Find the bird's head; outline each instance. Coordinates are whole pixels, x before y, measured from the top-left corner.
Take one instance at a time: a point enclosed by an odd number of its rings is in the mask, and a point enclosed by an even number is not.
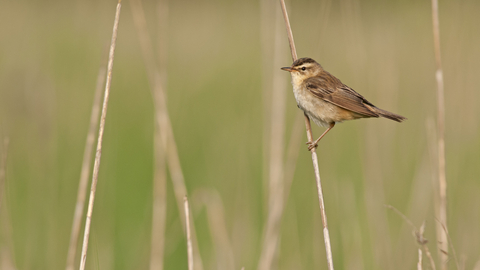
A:
[[[289,71],[294,79],[302,81],[308,78],[319,75],[324,71],[321,65],[314,60],[310,58],[300,58],[293,62],[293,64],[289,67],[283,67],[280,69],[287,71]]]

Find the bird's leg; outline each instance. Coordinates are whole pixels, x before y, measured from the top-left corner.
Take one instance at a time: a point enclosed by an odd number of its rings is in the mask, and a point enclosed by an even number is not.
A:
[[[335,126],[335,122],[331,122],[333,123],[330,123],[330,126],[316,141],[312,142],[307,142],[306,144],[308,145],[308,149],[309,151],[318,146],[318,144],[317,144],[326,134],[328,132]]]

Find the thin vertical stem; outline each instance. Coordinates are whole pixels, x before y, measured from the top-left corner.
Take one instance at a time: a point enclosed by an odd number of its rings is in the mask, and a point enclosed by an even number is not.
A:
[[[140,0],[130,0],[134,22],[139,38],[142,53],[146,67],[154,104],[155,116],[158,125],[160,129],[160,134],[163,149],[166,151],[166,158],[172,182],[176,200],[180,215],[181,222],[185,227],[185,218],[182,214],[183,197],[187,194],[187,191],[176,144],[170,119],[168,112],[166,92],[162,84],[162,76],[158,70],[155,60],[152,43],[148,33],[144,12]],[[202,261],[198,251],[194,258],[197,269],[202,270],[203,268]],[[198,250],[198,244],[196,240],[194,225],[192,227],[192,236],[193,246],[196,251]]]
[[[425,225],[425,221],[419,229],[415,226],[411,220],[409,219],[401,212],[396,208],[391,205],[385,205],[387,208],[391,209],[403,219],[413,228],[414,234],[415,237],[418,244],[422,246],[428,259],[429,259],[431,270],[436,270],[436,267],[433,259],[427,245],[425,245],[429,242],[427,240],[424,236]],[[421,252],[420,248],[418,252]]]
[[[67,258],[66,269],[69,270],[74,270],[75,256],[77,252],[77,244],[80,231],[82,216],[84,209],[87,191],[91,160],[92,156],[95,139],[95,132],[99,120],[102,89],[105,81],[106,69],[103,62],[98,74],[91,114],[89,130],[88,131],[85,146],[79,183],[77,194],[77,199],[73,219]]]
[[[162,146],[167,144],[166,140],[166,136],[162,136],[160,126],[157,117],[155,117],[154,140],[154,162],[155,166],[154,170],[153,189],[152,224],[151,237],[150,270],[163,270],[164,266],[164,261],[165,239],[167,203],[166,192],[167,171],[166,164],[166,149]],[[168,20],[168,4],[166,0],[162,0],[158,2],[158,12],[159,28],[161,29],[159,41],[159,64],[161,67],[159,72],[161,77],[160,82],[165,89],[166,84],[166,61],[167,51],[166,33],[168,28],[167,24]]]
[[[186,225],[187,246],[188,262],[188,270],[193,270],[194,268],[193,252],[192,245],[191,237],[190,222],[189,206],[187,197],[185,195],[184,200],[184,206]]]
[[[417,270],[423,270],[422,261],[423,260],[422,251],[420,247],[418,250],[418,255],[419,257],[417,265]]]
[[[456,252],[452,243],[452,241],[445,225],[443,224],[441,224],[441,225],[447,236],[448,241],[449,239],[450,246],[452,250],[453,258],[456,264],[458,270],[462,269],[464,268],[461,268],[457,257]],[[439,220],[436,221],[439,222]]]
[[[269,152],[269,178],[268,215],[263,237],[263,242],[261,254],[258,267],[259,270],[267,269],[271,269],[279,240],[280,224],[284,206],[284,160],[285,114],[285,102],[286,96],[284,80],[279,72],[274,72],[271,94],[269,100],[271,101],[270,126],[270,137],[267,141],[270,143]],[[280,9],[276,9],[275,23],[274,52],[273,57],[274,67],[280,66],[282,61],[282,53],[281,26],[280,28],[281,18]]]
[[[117,5],[110,48],[107,72],[107,77],[105,89],[104,98],[97,142],[97,147],[92,178],[91,189],[87,213],[81,257],[80,266],[79,270],[84,270],[86,265],[87,252],[88,248],[88,244],[94,203],[99,171],[102,148],[102,144],[109,97],[112,77],[113,63],[116,44],[121,6],[121,0],[119,0]]]
[[[423,248],[427,257],[429,260],[431,269],[433,270],[437,270],[436,269],[435,263],[431,254],[427,246],[425,245],[423,245]]]
[[[297,54],[292,32],[291,28],[287,11],[286,7],[285,2],[284,0],[280,0],[281,7],[282,9],[286,27],[289,44],[291,52],[292,60],[294,61],[298,59]]]
[[[183,198],[187,192],[178,158],[178,154],[175,143],[167,108],[167,104],[165,91],[162,86],[161,76],[156,66],[152,45],[147,29],[143,8],[139,0],[130,0],[134,22],[137,30],[145,64],[146,65],[148,78],[151,85],[151,91],[154,101],[155,117],[160,128],[160,134],[162,138],[162,143],[164,148],[167,152],[167,159],[178,205],[181,214],[182,212]],[[185,225],[185,220],[182,214],[181,217],[182,224]]]
[[[271,115],[271,101],[270,103],[272,85],[271,74],[273,68],[272,61],[272,32],[276,32],[271,30],[274,21],[272,13],[277,9],[272,8],[275,3],[271,0],[260,0],[260,32],[261,48],[262,70],[262,89],[263,117],[262,146],[262,179],[268,179],[269,148],[270,132],[270,127],[269,123],[271,120],[270,113]]]
[[[166,219],[166,177],[167,179],[166,157],[165,150],[162,145],[163,145],[162,139],[159,128],[155,119],[154,144],[154,156],[155,164],[153,184],[153,196],[152,217],[151,242],[150,265],[150,270],[162,270],[164,263],[164,245],[165,241]]]
[[[433,28],[434,48],[436,64],[437,100],[437,125],[438,169],[439,195],[439,201],[435,203],[437,204],[439,221],[447,228],[447,192],[445,150],[445,116],[444,85],[443,72],[441,60],[440,41],[439,19],[438,12],[438,0],[432,0],[432,12]],[[447,233],[438,223],[436,227],[439,248],[439,252],[441,260],[441,269],[444,270],[448,268],[447,264],[448,258],[448,242]]]
[[[222,200],[218,192],[214,189],[197,189],[193,194],[192,199],[199,207],[203,205],[206,211],[210,233],[215,251],[215,260],[218,269],[225,270],[231,270],[235,269],[235,263],[234,254],[228,231],[225,216],[225,212]]]
[[[330,240],[327,222],[327,219],[324,202],[320,176],[318,164],[318,160],[315,148],[312,148],[311,152],[312,156],[312,161],[314,169],[317,188],[318,195],[323,227],[324,240],[325,244],[326,253],[327,261],[327,265],[329,270],[334,270],[331,248]],[[292,58],[294,62],[297,58],[297,55],[294,43],[292,31],[290,25],[286,8],[284,0],[280,0],[285,21],[291,52]],[[311,129],[310,121],[307,115],[305,115],[305,122],[308,141],[313,141],[313,137]]]

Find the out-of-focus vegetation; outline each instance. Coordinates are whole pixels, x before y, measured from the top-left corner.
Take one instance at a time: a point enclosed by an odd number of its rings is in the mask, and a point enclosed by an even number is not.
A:
[[[308,56],[320,62],[326,69],[380,107],[406,116],[409,120],[401,124],[383,119],[366,119],[339,125],[321,141],[318,151],[335,265],[339,269],[414,269],[417,258],[417,247],[409,226],[395,213],[385,208],[384,203],[395,206],[419,226],[425,220],[429,246],[436,259],[434,202],[436,168],[434,131],[428,123],[435,124],[436,94],[430,1],[343,1],[290,1],[289,11],[299,57]],[[97,74],[105,48],[110,40],[116,1],[2,1],[0,12],[0,136],[10,138],[6,178],[0,211],[0,269],[11,262],[18,269],[64,269],[83,152]],[[259,1],[212,1],[169,1],[167,84],[169,110],[189,194],[202,189],[216,189],[223,202],[227,229],[232,245],[236,268],[255,269],[260,251],[262,231],[266,217],[267,188],[263,144],[264,107],[262,83],[261,14]],[[153,151],[153,104],[129,4],[124,0],[116,53],[88,261],[89,269],[147,269],[149,260],[152,202]],[[447,164],[449,232],[458,255],[469,270],[480,260],[480,165],[480,80],[480,2],[473,0],[440,1],[441,44],[445,79]],[[301,148],[290,195],[285,206],[277,269],[326,269],[325,253],[311,160],[303,137],[297,144]],[[165,251],[165,269],[187,269],[186,245],[172,188],[169,181]],[[216,269],[216,255],[205,211],[192,200],[191,205],[204,269]],[[144,2],[150,32],[155,39],[158,28],[156,2]],[[289,87],[287,106],[287,143],[297,108]],[[314,126],[315,137],[324,130]],[[284,67],[292,63],[286,53]]]

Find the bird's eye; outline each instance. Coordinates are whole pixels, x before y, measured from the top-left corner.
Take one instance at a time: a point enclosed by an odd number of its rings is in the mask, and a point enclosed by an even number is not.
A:
[[[303,67],[301,68],[303,72],[304,71],[306,70],[306,67]]]

